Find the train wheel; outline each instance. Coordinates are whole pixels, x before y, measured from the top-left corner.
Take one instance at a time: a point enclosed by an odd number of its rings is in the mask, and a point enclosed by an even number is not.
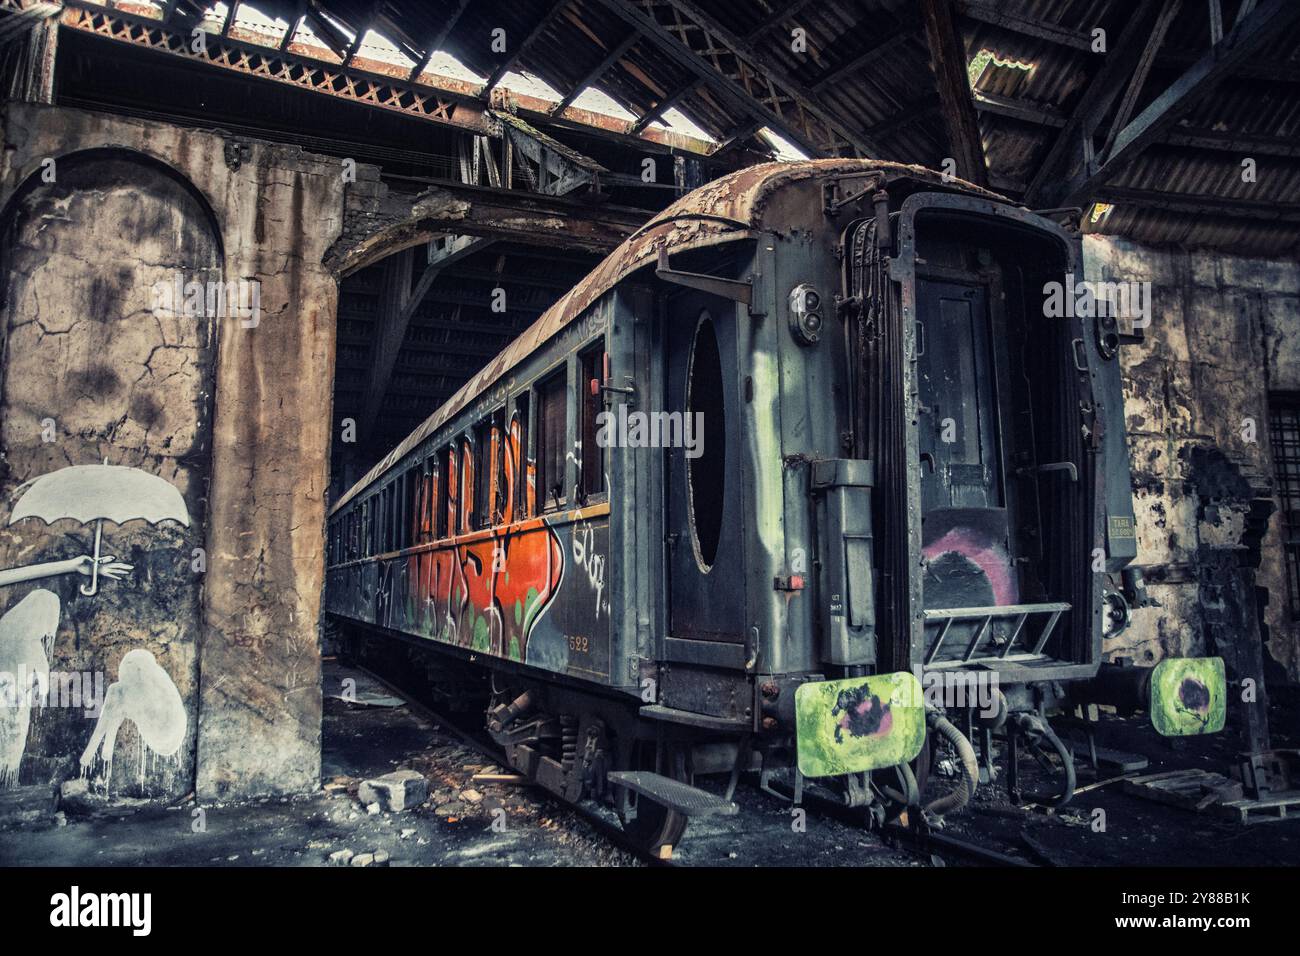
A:
[[[686,829],[688,817],[643,797],[638,797],[636,818],[623,822],[623,829],[635,843],[655,855],[660,855],[664,847],[674,847],[678,845]],[[676,745],[666,744],[662,761],[656,759],[656,747],[652,742],[638,748],[637,769],[655,771],[683,782],[688,782],[685,749]]]

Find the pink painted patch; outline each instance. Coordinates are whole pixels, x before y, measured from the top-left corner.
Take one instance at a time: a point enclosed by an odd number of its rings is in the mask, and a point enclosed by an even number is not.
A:
[[[972,530],[958,527],[951,530],[923,549],[923,557],[930,562],[947,553],[960,554],[979,568],[989,582],[994,595],[994,603],[998,606],[1019,604],[1018,585],[1011,573],[1009,558],[1004,549],[987,543]]]

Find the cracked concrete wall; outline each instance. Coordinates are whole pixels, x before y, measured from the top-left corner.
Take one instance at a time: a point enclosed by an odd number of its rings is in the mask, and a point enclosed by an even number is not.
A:
[[[306,791],[319,786],[320,684],[319,620],[337,285],[321,261],[341,229],[344,189],[341,162],[285,147],[143,121],[29,104],[8,104],[3,115],[0,201],[6,202],[54,157],[59,191],[32,189],[43,210],[2,266],[26,293],[9,301],[4,376],[3,491],[49,468],[108,459],[160,475],[183,492],[192,520],[189,530],[133,523],[105,534],[111,548],[137,568],[122,581],[105,582],[97,598],[75,596],[75,574],[58,582],[70,613],[94,600],[92,628],[69,615],[56,634],[54,650],[104,662],[111,681],[124,650],[147,646],[176,685],[188,718],[184,755],[168,777],[145,765],[144,792],[178,795],[195,788],[200,799]],[[261,293],[258,320],[218,316],[210,327],[152,315],[149,300],[159,268],[249,283]],[[6,533],[6,563],[85,550],[86,528],[26,530],[20,543]],[[30,739],[46,762],[31,769],[40,779],[64,777],[87,730],[34,732]],[[154,178],[105,187],[103,179],[118,167],[150,170]],[[53,416],[61,430],[53,447],[32,444],[36,423]],[[192,547],[205,547],[206,571],[191,571]],[[129,753],[133,721],[127,721],[119,737]],[[44,319],[72,324],[64,334]],[[62,178],[80,167],[86,180]]]
[[[1150,664],[1165,656],[1206,654],[1206,633],[1225,617],[1219,594],[1200,571],[1228,552],[1249,552],[1253,542],[1253,500],[1271,497],[1273,471],[1268,428],[1268,391],[1300,388],[1300,264],[1202,252],[1151,248],[1112,237],[1086,236],[1085,271],[1090,280],[1150,281],[1152,312],[1145,342],[1121,350],[1140,567],[1157,606],[1134,610],[1130,629],[1104,643],[1108,654]],[[1288,619],[1279,514],[1274,510],[1262,547],[1257,584],[1270,592],[1265,617],[1273,676],[1300,680],[1300,624]]]
[[[178,750],[159,761],[130,721],[114,737],[114,761],[87,760],[85,771],[103,788],[136,796],[183,796],[192,786],[197,696],[201,582],[191,569],[191,549],[201,546],[210,440],[214,343],[211,323],[151,315],[150,288],[178,268],[194,274],[219,267],[220,245],[205,208],[183,185],[132,156],[64,161],[55,168],[54,182],[37,184],[12,203],[2,241],[6,260],[3,316],[4,354],[0,392],[0,492],[11,505],[21,485],[67,466],[107,461],[163,477],[182,492],[191,521],[188,529],[177,523],[108,525],[103,550],[135,567],[125,581],[103,581],[98,594],[86,597],[78,588],[86,579],[75,573],[46,577],[0,590],[6,613],[38,589],[56,595],[60,621],[46,660],[57,673],[102,675],[103,688],[117,679],[122,658],[132,650],[146,649],[181,694],[185,730]],[[58,781],[75,775],[98,721],[85,707],[43,706],[32,711],[19,782]],[[92,553],[95,527],[69,518],[52,524],[27,517],[0,533],[0,568],[24,568]],[[12,646],[20,634],[0,637]]]

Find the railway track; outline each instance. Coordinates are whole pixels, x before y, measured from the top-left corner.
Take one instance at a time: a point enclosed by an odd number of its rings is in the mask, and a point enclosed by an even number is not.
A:
[[[974,865],[1025,868],[1035,864],[984,846],[931,830],[923,832],[896,824],[890,824],[877,834],[886,843],[929,862],[933,854],[955,855]],[[368,667],[355,663],[354,666],[404,700],[417,712],[444,733],[485,758],[504,767],[508,765],[501,749],[481,731],[469,730]],[[649,852],[627,836],[620,826],[588,807],[562,800],[543,788],[535,787],[537,791],[579,818],[603,838],[650,867],[678,867],[682,865],[678,859],[665,859]],[[857,829],[862,829],[862,810],[848,807],[820,796],[814,791],[804,790],[801,806],[821,817],[837,821]],[[773,788],[789,798],[790,793],[781,783],[774,783]]]
[[[359,664],[352,665],[407,702],[410,707],[446,734],[480,755],[504,767],[508,767],[504,754],[496,744],[485,737],[465,729],[450,718],[417,699],[408,691],[396,685],[380,674]],[[581,819],[592,829],[620,849],[634,856],[648,866],[669,867],[678,865],[674,860],[661,858],[649,852],[628,837],[619,826],[586,807],[564,801],[540,787],[534,787],[537,791]]]

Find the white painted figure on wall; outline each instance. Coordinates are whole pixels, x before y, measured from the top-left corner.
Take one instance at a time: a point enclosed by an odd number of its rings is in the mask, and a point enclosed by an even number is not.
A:
[[[178,753],[185,737],[187,722],[183,701],[173,681],[148,650],[136,648],[124,656],[118,668],[118,680],[109,686],[94,733],[80,759],[83,775],[89,775],[98,756],[105,765],[104,781],[111,779],[113,755],[118,732],[123,722],[129,719],[134,723],[141,740],[141,777],[144,773],[145,750],[161,758],[172,758]]]
[[[120,524],[141,519],[153,524],[170,519],[188,527],[189,515],[180,492],[166,480],[138,469],[105,464],[72,466],[39,477],[19,488],[9,524],[28,518],[39,518],[48,524],[63,518],[96,523],[94,555],[0,571],[0,586],[77,572],[91,579],[79,589],[84,596],[97,594],[100,577],[119,581],[133,570],[132,566],[100,553],[104,520]],[[29,730],[33,703],[49,683],[50,661],[61,612],[58,595],[38,588],[0,617],[0,761],[0,788],[16,784]],[[118,679],[106,694],[92,738],[81,759],[84,774],[101,751],[106,768],[105,785],[111,776],[111,759],[118,731],[125,720],[133,721],[141,737],[142,776],[145,750],[169,759],[178,753],[188,721],[176,686],[150,652],[138,649],[128,652],[119,664]]]
[[[0,789],[15,785],[26,744],[32,707],[48,685],[51,655],[60,617],[60,603],[57,595],[43,588],[34,590],[0,617]],[[0,586],[74,573],[91,576],[92,557],[83,557],[0,570]],[[99,575],[114,580],[122,578],[132,570],[132,566],[115,560],[111,555],[100,558]]]

